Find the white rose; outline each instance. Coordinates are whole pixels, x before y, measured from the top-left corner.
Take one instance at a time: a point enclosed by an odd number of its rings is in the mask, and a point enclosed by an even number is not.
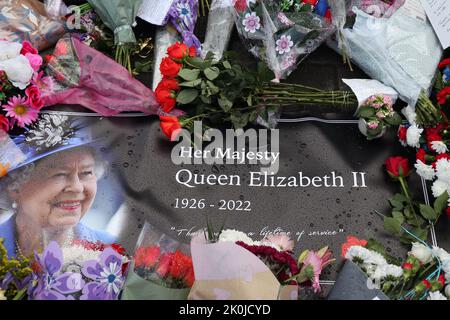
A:
[[[8,76],[8,80],[16,87],[23,90],[28,86],[32,78],[34,71],[31,66],[28,59],[24,55],[20,55],[16,57],[8,60],[0,61],[0,70],[4,70]]]
[[[422,244],[415,242],[417,243],[413,243],[412,248],[410,252],[413,256],[420,260],[423,264],[425,264],[429,263],[432,259],[432,252],[429,248]]]
[[[8,60],[11,59],[15,58],[19,56],[22,49],[22,44],[15,42],[4,41],[0,41],[0,61]]]

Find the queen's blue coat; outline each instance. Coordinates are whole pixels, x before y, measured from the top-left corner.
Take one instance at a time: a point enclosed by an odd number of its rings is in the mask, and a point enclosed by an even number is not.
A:
[[[78,223],[75,229],[76,234],[76,238],[93,242],[99,241],[103,243],[108,244],[114,243],[116,239],[108,233],[103,232],[94,230],[82,224],[83,223]],[[9,257],[15,257],[15,242],[17,238],[16,232],[15,221],[14,215],[6,221],[0,225],[0,238],[4,238],[4,245],[7,251]]]

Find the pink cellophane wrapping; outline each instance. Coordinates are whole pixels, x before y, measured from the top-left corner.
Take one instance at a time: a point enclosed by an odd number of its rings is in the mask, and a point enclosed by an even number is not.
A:
[[[55,79],[56,84],[51,92],[46,94],[43,98],[45,106],[52,106],[58,104],[77,104],[85,107],[104,116],[112,116],[122,112],[142,112],[148,114],[160,114],[160,108],[152,91],[133,77],[127,70],[110,58],[72,37],[64,37],[58,43],[55,49],[54,56],[50,61],[47,73]]]

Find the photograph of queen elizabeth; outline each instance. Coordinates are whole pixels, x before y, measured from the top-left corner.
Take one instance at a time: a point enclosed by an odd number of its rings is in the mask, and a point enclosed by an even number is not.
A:
[[[6,220],[5,213],[0,213],[3,222],[0,222],[0,238],[3,238],[9,256],[23,255],[28,256],[36,250],[42,249],[50,241],[54,240],[63,245],[79,239],[95,242],[100,241],[107,244],[116,240],[112,235],[87,226],[80,220],[92,209],[98,190],[98,183],[105,170],[105,162],[98,154],[98,139],[93,139],[87,126],[65,116],[53,114],[44,114],[36,124],[24,135],[14,139],[16,151],[11,153],[11,147],[0,154],[0,162],[9,166],[8,174],[0,179],[1,195],[1,208],[8,211]],[[23,159],[16,166],[14,162],[18,158]]]

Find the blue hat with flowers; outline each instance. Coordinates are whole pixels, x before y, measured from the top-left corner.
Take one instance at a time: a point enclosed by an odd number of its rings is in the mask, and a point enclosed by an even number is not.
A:
[[[9,172],[61,151],[90,144],[94,142],[90,129],[84,118],[80,117],[70,117],[66,115],[55,113],[45,113],[40,115],[39,119],[22,135],[15,137],[10,137],[6,134],[0,135],[0,165],[2,170]]]

